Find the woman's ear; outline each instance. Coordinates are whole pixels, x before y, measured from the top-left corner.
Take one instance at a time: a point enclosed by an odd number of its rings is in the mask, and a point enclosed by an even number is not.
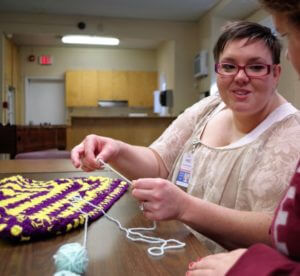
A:
[[[281,75],[281,71],[282,69],[280,64],[276,64],[278,65],[275,65],[273,70],[273,74],[275,78],[279,79],[280,75]]]

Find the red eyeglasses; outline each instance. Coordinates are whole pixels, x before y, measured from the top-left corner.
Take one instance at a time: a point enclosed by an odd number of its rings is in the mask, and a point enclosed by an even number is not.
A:
[[[271,66],[274,66],[272,65],[258,63],[260,64],[249,64],[244,66],[240,66],[235,64],[229,63],[218,63],[216,64],[215,65],[215,72],[218,74],[225,76],[234,76],[238,74],[240,70],[243,70],[248,77],[260,77],[268,75],[271,71]]]

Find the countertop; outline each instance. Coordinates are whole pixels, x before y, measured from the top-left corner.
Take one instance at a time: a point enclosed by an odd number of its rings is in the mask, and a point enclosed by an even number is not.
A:
[[[97,108],[91,107],[89,108],[70,108],[68,111],[68,116],[70,120],[73,118],[90,118],[113,119],[124,119],[128,118],[141,119],[141,118],[145,119],[149,118],[150,119],[161,119],[170,118],[172,119],[178,117],[175,115],[160,116],[152,112],[152,109],[142,108],[139,109],[135,108]]]
[[[113,115],[103,116],[88,114],[90,115],[74,115],[70,117],[73,118],[90,118],[107,119],[173,119],[177,117],[175,116],[158,116],[154,115],[142,116],[131,116],[117,115]]]

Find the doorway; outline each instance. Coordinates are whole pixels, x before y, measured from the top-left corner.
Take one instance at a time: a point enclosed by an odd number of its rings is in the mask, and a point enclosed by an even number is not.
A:
[[[65,105],[65,101],[64,80],[62,79],[33,78],[26,78],[25,101],[25,125],[38,125],[42,124],[61,125],[65,124],[66,109]]]

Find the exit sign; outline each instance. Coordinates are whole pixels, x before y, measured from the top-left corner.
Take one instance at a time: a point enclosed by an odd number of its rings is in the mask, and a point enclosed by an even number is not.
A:
[[[39,64],[42,65],[51,65],[53,61],[52,56],[48,55],[43,55],[39,56]]]

